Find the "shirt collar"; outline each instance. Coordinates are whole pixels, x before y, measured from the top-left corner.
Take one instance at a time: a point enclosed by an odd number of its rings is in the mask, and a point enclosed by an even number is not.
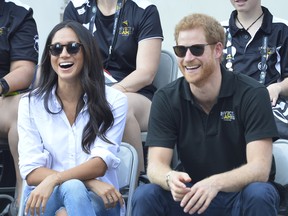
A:
[[[270,34],[272,30],[272,22],[273,16],[267,8],[262,6],[262,10],[264,14],[263,21],[261,26],[260,29],[267,34]],[[236,25],[236,20],[237,12],[235,9],[231,14],[229,21],[229,30],[232,36],[232,37],[240,30]]]
[[[56,96],[56,85],[55,85],[52,90],[51,93],[51,106],[52,110],[56,111],[56,113],[58,109],[58,112],[61,108],[61,106]],[[86,92],[83,96],[83,100],[85,104],[83,109],[82,110],[82,111],[87,109],[87,104],[88,98]]]
[[[262,24],[261,29],[261,30],[267,34],[271,34],[272,32],[272,30],[273,16],[267,8],[262,6],[262,8],[264,15]]]
[[[232,96],[235,90],[236,85],[235,84],[235,74],[233,72],[227,71],[221,64],[221,70],[222,78],[220,90],[218,97],[219,98],[229,97]]]
[[[218,99],[232,96],[235,90],[236,85],[235,84],[235,75],[233,72],[227,71],[221,64],[221,70],[222,78],[220,90],[218,97]],[[185,80],[184,76],[182,79],[183,85],[182,84],[183,88],[181,90],[182,93],[181,94],[184,99],[190,101],[194,104],[194,98],[190,88],[189,83]]]
[[[51,98],[52,98],[51,102],[51,106],[52,110],[54,108],[57,110],[61,109],[61,106],[57,99],[56,94],[56,86],[54,86],[51,92]]]

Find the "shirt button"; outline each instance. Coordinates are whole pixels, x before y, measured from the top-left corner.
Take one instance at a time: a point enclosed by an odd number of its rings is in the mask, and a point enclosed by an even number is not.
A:
[[[244,40],[245,38],[247,40],[249,37],[246,33],[244,36]]]

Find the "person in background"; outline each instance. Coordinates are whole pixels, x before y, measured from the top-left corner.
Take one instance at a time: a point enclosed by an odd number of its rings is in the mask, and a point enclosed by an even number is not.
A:
[[[238,73],[243,73],[251,77],[264,84],[268,89],[272,106],[276,106],[275,105],[279,96],[288,96],[288,23],[287,21],[273,16],[266,7],[261,6],[261,0],[248,0],[244,1],[230,0],[231,3],[235,9],[231,14],[229,21],[223,21],[222,24],[226,33],[226,42],[224,52],[223,65],[229,70]],[[262,81],[262,75],[264,71],[266,75]]]
[[[73,21],[65,21],[56,25],[49,34],[46,42],[41,61],[39,87],[23,96],[19,104],[18,121],[19,143],[19,164],[21,176],[26,180],[28,185],[25,189],[25,215],[44,215],[51,216],[63,211],[70,215],[84,215],[88,216],[112,214],[110,215],[119,215],[123,205],[123,200],[119,190],[116,170],[121,160],[115,155],[119,148],[123,135],[128,105],[126,96],[118,90],[105,85],[101,55],[96,41],[87,29],[77,22]]]
[[[252,78],[241,74],[231,73],[221,66],[221,62],[225,38],[224,29],[216,19],[203,14],[193,14],[185,17],[177,24],[174,33],[176,44],[174,51],[178,60],[178,64],[183,76],[155,93],[152,104],[148,128],[148,134],[146,142],[148,149],[148,164],[147,173],[151,184],[140,185],[134,193],[132,203],[132,214],[138,216],[147,215],[154,216],[181,215],[234,216],[277,215],[277,209],[279,205],[279,193],[269,179],[272,161],[272,140],[277,139],[278,134],[273,116],[267,89]],[[178,155],[183,167],[181,170],[172,170],[170,166],[175,144]]]
[[[0,114],[0,136],[4,138],[8,138],[9,148],[14,160],[15,171],[16,175],[16,184],[15,199],[9,208],[10,215],[17,215],[22,188],[22,180],[19,172],[18,161],[18,144],[17,121],[18,104],[22,92],[26,91],[32,83],[34,76],[35,66],[38,62],[38,33],[36,23],[33,17],[33,9],[17,0],[12,0],[8,1],[0,0]]]
[[[154,78],[157,71],[160,60],[161,46],[163,38],[162,30],[159,15],[156,6],[145,0],[136,1],[132,0],[72,0],[67,5],[64,12],[64,20],[75,20],[82,24],[90,30],[99,44],[103,60],[104,69],[113,76],[116,81],[113,85],[113,87],[125,93],[128,98],[128,111],[123,140],[136,148],[139,158],[139,172],[144,170],[143,148],[141,138],[141,131],[147,131],[147,127],[151,104],[151,100],[156,89],[152,84]]]
[[[229,0],[235,9],[231,14],[229,20],[221,22],[226,34],[226,41],[222,65],[227,68],[226,69],[235,73],[243,73],[253,78],[267,87],[273,109],[281,109],[288,117],[287,107],[283,106],[285,102],[285,97],[287,104],[288,88],[288,21],[274,16],[271,13],[266,7],[262,6],[261,0],[249,0],[245,1]],[[287,139],[288,124],[278,113],[275,117],[280,138]],[[288,166],[288,157],[282,158],[280,162],[282,166]],[[284,145],[273,146],[280,149],[287,154],[288,153]],[[288,174],[281,173],[282,179],[288,179]],[[279,164],[279,155],[274,155],[277,164]],[[278,189],[285,193],[283,186]],[[283,206],[281,204],[281,209],[288,208]],[[286,188],[286,195],[288,193]],[[282,197],[281,202],[284,201]]]

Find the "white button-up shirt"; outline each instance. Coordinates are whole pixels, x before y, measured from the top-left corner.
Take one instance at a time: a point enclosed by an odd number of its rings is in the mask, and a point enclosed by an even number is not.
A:
[[[121,160],[114,155],[119,151],[119,146],[121,143],[125,125],[127,109],[127,99],[125,95],[119,91],[110,87],[106,86],[106,97],[114,116],[114,124],[106,133],[106,137],[114,144],[110,144],[97,137],[90,148],[91,151],[89,155],[83,151],[81,145],[83,130],[90,117],[86,104],[81,110],[72,126],[70,124],[63,110],[59,113],[60,105],[55,95],[55,87],[53,90],[49,102],[49,106],[50,110],[58,114],[51,114],[46,111],[44,107],[43,98],[35,98],[34,96],[29,99],[27,96],[23,96],[20,101],[18,115],[19,151],[19,164],[21,176],[25,179],[30,172],[40,167],[46,167],[60,172],[76,166],[94,157],[101,157],[105,162],[108,168],[104,176],[98,179],[113,185],[118,189],[118,183],[116,170]],[[85,100],[86,95],[84,95],[84,102]]]

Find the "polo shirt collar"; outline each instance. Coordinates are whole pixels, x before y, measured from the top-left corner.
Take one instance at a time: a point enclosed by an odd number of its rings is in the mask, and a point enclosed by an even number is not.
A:
[[[180,78],[182,83],[184,83],[180,86],[184,87],[180,89],[181,94],[180,94],[184,99],[192,102],[193,103],[194,101],[193,96],[191,92],[191,90],[189,84],[183,76],[182,78]]]
[[[261,27],[260,27],[262,31],[268,34],[270,34],[272,30],[272,22],[273,16],[267,8],[262,6],[262,10],[264,14],[262,25]],[[236,20],[237,12],[235,9],[231,14],[229,21],[230,32],[232,36],[232,37],[240,30],[236,25]]]
[[[264,15],[262,24],[261,29],[261,30],[267,34],[271,34],[272,32],[272,30],[273,16],[268,9],[262,6],[262,8]]]
[[[222,78],[220,90],[218,97],[219,98],[229,97],[232,96],[235,90],[236,85],[235,82],[235,74],[233,72],[227,71],[221,64],[221,70]]]
[[[222,78],[220,90],[218,97],[218,99],[232,96],[235,90],[236,85],[235,84],[235,75],[233,72],[227,71],[221,64],[221,70]],[[194,97],[191,91],[189,84],[185,79],[186,78],[182,77],[183,87],[181,90],[181,94],[184,99],[190,101],[194,104]]]

